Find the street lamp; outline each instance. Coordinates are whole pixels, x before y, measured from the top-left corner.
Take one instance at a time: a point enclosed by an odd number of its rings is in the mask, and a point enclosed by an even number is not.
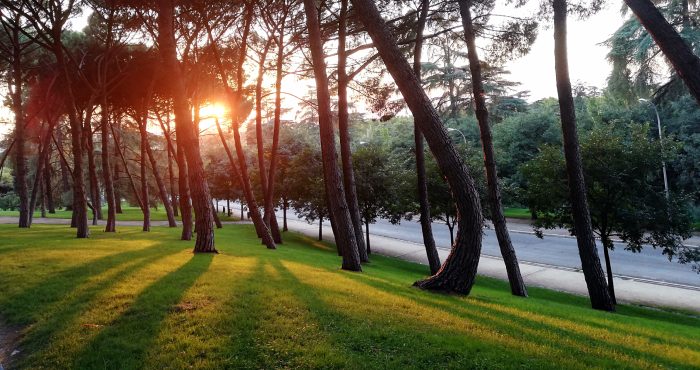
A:
[[[462,131],[455,128],[447,128],[448,131],[453,132],[457,132],[463,137],[465,145],[467,145],[467,141],[466,137],[462,132]]]
[[[662,150],[663,152],[663,141],[660,116],[656,105],[652,102],[643,98],[639,98],[639,102],[643,103],[647,103],[652,106],[654,110],[656,115],[658,132]],[[663,176],[665,193],[667,200],[669,197],[669,189],[667,175],[666,164],[664,159],[662,157],[662,164]]]

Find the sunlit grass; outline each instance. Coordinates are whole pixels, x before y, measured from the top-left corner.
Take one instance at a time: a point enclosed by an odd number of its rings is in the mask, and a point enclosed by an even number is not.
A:
[[[149,234],[123,226],[116,235],[94,232],[90,240],[76,240],[68,227],[38,225],[29,230],[19,230],[11,224],[0,227],[0,316],[10,324],[25,326],[19,367],[37,368],[321,368],[691,368],[700,364],[700,320],[691,316],[622,305],[615,314],[592,311],[586,298],[531,287],[528,300],[511,296],[506,283],[480,276],[470,298],[427,293],[411,287],[412,282],[426,274],[427,267],[374,255],[362,274],[339,271],[339,258],[331,247],[299,235],[285,234],[285,242],[276,252],[263,248],[250,225],[228,225],[217,233],[218,255],[192,255],[190,242],[178,241],[178,229],[155,228]]]
[[[118,221],[143,221],[143,214],[140,208],[128,206],[122,206],[123,213],[115,215]],[[157,209],[151,208],[150,216],[152,221],[167,221],[167,216],[165,210],[161,205]],[[46,212],[46,218],[57,219],[70,219],[72,216],[72,212],[61,209],[59,209],[53,214]],[[19,217],[19,211],[8,211],[0,210],[0,217],[4,216],[9,217]],[[219,216],[222,221],[235,221],[237,218],[232,215],[231,217],[219,212]],[[36,211],[34,214],[34,219],[40,219],[40,212]],[[103,209],[103,216],[106,220],[107,214],[107,210],[105,206]],[[88,209],[88,219],[92,221],[92,212]],[[182,218],[179,217],[175,217],[178,221]]]

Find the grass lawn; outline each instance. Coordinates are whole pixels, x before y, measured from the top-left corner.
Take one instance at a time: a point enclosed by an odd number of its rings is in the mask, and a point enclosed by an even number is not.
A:
[[[532,216],[531,215],[530,210],[527,208],[513,208],[507,207],[505,208],[504,209],[504,213],[505,217],[510,218],[512,218],[530,220]]]
[[[122,206],[123,213],[116,215],[118,221],[143,221],[143,213],[139,207]],[[163,207],[158,207],[158,209],[151,208],[150,216],[152,221],[167,221],[167,216]],[[47,218],[66,219],[70,219],[72,216],[72,212],[64,210],[56,210],[56,213],[52,214],[47,212]],[[0,216],[19,217],[19,212],[17,211],[0,211]],[[219,214],[221,221],[233,221],[237,218],[227,216],[220,213]],[[37,210],[34,214],[34,219],[40,219],[40,212]],[[107,208],[103,207],[103,215],[106,220],[107,215]],[[88,209],[88,217],[90,221],[92,218],[92,212]],[[177,217],[178,222],[181,217]]]
[[[13,225],[1,225],[0,234],[0,316],[8,326],[24,326],[20,357],[11,366],[22,368],[130,369],[135,368],[417,368],[484,368],[689,368],[700,365],[700,319],[680,314],[621,305],[615,314],[593,311],[585,298],[530,287],[530,299],[511,297],[506,283],[480,276],[470,298],[422,292],[410,285],[427,273],[427,267],[375,255],[362,273],[341,272],[339,258],[329,246],[299,235],[285,234],[286,241],[277,251],[266,250],[256,238],[251,225],[228,225],[216,232],[220,255],[192,255],[190,242],[178,241],[179,230],[156,227],[149,233],[122,226],[117,234],[93,232],[90,240],[75,240],[73,231],[64,226],[37,225],[28,230],[19,230]]]

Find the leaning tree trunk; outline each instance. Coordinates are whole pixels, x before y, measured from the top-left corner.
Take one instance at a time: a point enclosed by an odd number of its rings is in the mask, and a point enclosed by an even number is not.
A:
[[[671,24],[667,21],[651,0],[625,0],[625,2],[631,9],[638,18],[640,22],[654,39],[656,43],[670,62],[676,72],[685,84],[698,103],[700,104],[700,58],[694,54],[691,48],[680,36]]]
[[[28,227],[32,226],[34,212],[36,207],[37,198],[41,193],[41,186],[43,179],[43,165],[45,162],[45,158],[50,147],[50,138],[49,133],[52,131],[50,126],[49,129],[39,145],[39,155],[36,162],[36,166],[33,185],[31,191],[28,215],[29,213]]]
[[[169,197],[165,184],[158,170],[157,162],[149,143],[147,132],[145,136],[145,147],[147,155],[151,165],[151,169],[158,188],[160,197],[162,202],[165,209],[169,227],[177,227],[177,225],[174,214]]]
[[[170,143],[170,139],[166,136],[167,144],[169,148],[166,152],[167,152],[168,166],[168,176],[170,191],[170,201],[174,216],[177,217],[179,216],[177,201],[178,196],[177,195],[172,161],[173,155],[170,149],[171,145]]]
[[[352,0],[356,9],[363,9],[362,22],[365,26],[386,66],[400,90],[413,114],[416,122],[425,137],[442,173],[448,181],[455,201],[459,217],[459,227],[456,240],[448,257],[438,272],[430,278],[414,283],[419,287],[426,289],[469,294],[474,283],[481,250],[483,220],[479,198],[474,181],[469,174],[467,167],[450,140],[448,133],[441,121],[439,115],[422,88],[420,82],[398,47],[393,36],[372,0]]]
[[[505,264],[512,294],[518,296],[527,297],[527,291],[520,270],[516,254],[510,238],[502,206],[501,195],[499,187],[492,135],[488,120],[488,112],[486,104],[482,73],[475,40],[476,38],[470,9],[472,0],[459,0],[459,4],[468,52],[468,57],[472,81],[472,86],[477,120],[479,125],[483,151],[487,185],[487,190],[490,204],[491,216],[502,256]]]
[[[345,196],[352,222],[356,239],[361,262],[369,262],[368,247],[365,243],[363,236],[362,225],[359,209],[355,181],[351,149],[350,143],[349,120],[348,88],[349,80],[346,68],[347,62],[346,43],[348,5],[348,0],[341,0],[341,7],[339,15],[338,66],[338,120],[340,144],[343,179],[343,183],[345,191]]]
[[[176,52],[175,37],[173,28],[174,4],[173,0],[160,0],[158,12],[159,48],[163,59],[165,72],[171,77],[174,109],[176,117],[177,132],[183,146],[188,166],[189,183],[193,207],[197,216],[195,221],[197,233],[194,252],[216,253],[215,245],[211,198],[200,152],[198,132],[195,131],[187,101],[186,91]]]
[[[564,150],[574,224],[583,271],[593,308],[608,311],[614,310],[614,304],[609,294],[597,251],[591,223],[576,127],[575,109],[571,89],[568,67],[567,44],[567,0],[553,0],[554,21],[555,59],[556,78],[561,117],[561,121],[564,145]]]
[[[115,150],[118,154],[124,167],[125,172],[129,181],[130,186],[136,199],[138,204],[141,209],[143,208],[143,203],[139,194],[138,188],[135,183],[133,177],[130,172],[128,164],[124,155],[124,153],[119,142],[119,138],[115,129],[114,130],[114,125],[110,125],[111,130],[114,140]],[[117,208],[117,213],[121,213],[119,211],[120,207]]]
[[[436,274],[440,268],[440,258],[437,250],[432,231],[432,220],[430,212],[430,207],[427,183],[427,178],[425,166],[425,160],[424,139],[419,127],[414,118],[414,135],[417,182],[417,190],[419,198],[420,212],[420,221],[424,245],[425,247],[430,269],[432,275]],[[421,5],[421,11],[417,25],[416,36],[413,59],[413,70],[420,83],[421,77],[421,60],[423,44],[423,35],[429,9],[429,0],[422,0]]]
[[[66,162],[61,159],[59,161],[61,176],[61,181],[62,203],[67,201],[65,199],[65,194],[70,194],[72,190],[70,182],[71,172]],[[60,127],[57,127],[56,132],[56,145],[57,149],[62,159],[63,148],[63,138],[64,134]],[[73,205],[72,200],[66,204],[62,204],[65,210],[72,211]]]
[[[359,252],[353,224],[345,197],[345,193],[338,165],[330,103],[330,94],[324,54],[317,9],[315,0],[304,0],[306,20],[309,36],[309,46],[311,53],[317,92],[320,133],[325,188],[327,193],[329,215],[335,226],[335,240],[342,255],[342,269],[356,271],[362,270]]]
[[[100,123],[101,139],[101,150],[102,172],[105,189],[105,196],[107,204],[107,219],[105,227],[105,232],[116,232],[116,217],[115,192],[111,169],[109,149],[109,131],[108,127],[109,123],[109,114],[106,95],[103,95],[101,105],[101,119]]]
[[[603,248],[604,252],[604,256],[606,267],[608,288],[610,296],[614,304],[617,304],[614,288],[613,273],[612,274],[611,260],[609,254],[609,250],[613,248],[613,243],[608,236],[605,236],[601,238],[602,240]]]
[[[217,229],[221,229],[223,226],[221,222],[216,209],[213,209],[213,213],[212,215]]]

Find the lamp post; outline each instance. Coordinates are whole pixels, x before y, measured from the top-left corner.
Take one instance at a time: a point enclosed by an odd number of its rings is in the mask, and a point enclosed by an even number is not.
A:
[[[652,106],[656,115],[658,132],[662,150],[663,152],[663,143],[662,139],[663,139],[662,133],[660,116],[656,105],[652,102],[646,99],[640,98],[639,102],[643,103],[647,103]],[[664,184],[665,193],[667,200],[669,197],[669,189],[667,175],[666,165],[665,161],[662,156],[662,168]]]
[[[448,131],[453,132],[457,132],[463,137],[465,145],[467,145],[467,141],[466,137],[462,132],[462,131],[455,128],[447,128]]]

